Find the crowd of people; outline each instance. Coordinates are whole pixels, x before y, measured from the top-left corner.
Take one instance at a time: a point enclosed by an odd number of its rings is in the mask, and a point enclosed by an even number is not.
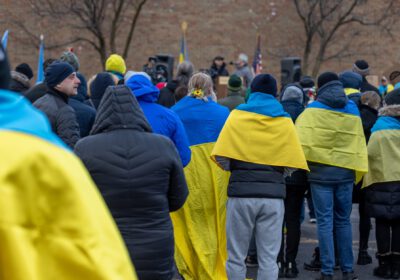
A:
[[[357,265],[367,265],[373,262],[367,249],[372,217],[375,221],[378,266],[372,270],[375,277],[400,280],[400,71],[394,71],[386,78],[378,89],[366,80],[370,70],[367,61],[357,60],[351,69],[340,73],[324,72],[315,79],[307,76],[278,90],[276,78],[269,74],[252,74],[246,54],[239,54],[234,74],[229,75],[223,57],[216,56],[209,71],[196,72],[192,63],[186,61],[178,65],[175,79],[160,84],[148,73],[127,69],[123,58],[117,54],[109,55],[103,71],[87,79],[79,71],[79,58],[71,51],[63,52],[59,58],[46,60],[44,64],[45,80],[30,87],[33,72],[27,63],[22,63],[11,72],[6,52],[0,47],[0,126],[2,162],[0,172],[0,205],[4,207],[0,220],[0,273],[6,279],[62,279],[112,279],[169,280],[179,273],[185,279],[222,279],[245,280],[247,266],[258,265],[257,279],[298,278],[297,259],[300,242],[302,213],[306,194],[315,214],[319,245],[315,250],[312,262],[305,264],[305,269],[320,270],[319,280],[332,280],[336,267],[341,268],[343,280],[355,280],[351,219],[352,203],[359,203],[359,223],[360,239]],[[229,77],[226,96],[218,100],[215,85],[220,76]]]

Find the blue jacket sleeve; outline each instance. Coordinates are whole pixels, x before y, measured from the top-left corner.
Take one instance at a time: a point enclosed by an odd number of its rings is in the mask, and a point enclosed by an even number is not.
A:
[[[181,159],[183,167],[187,166],[191,159],[191,151],[189,147],[189,141],[184,127],[182,122],[176,114],[175,116],[175,130],[172,136],[172,140],[174,143],[177,149]]]

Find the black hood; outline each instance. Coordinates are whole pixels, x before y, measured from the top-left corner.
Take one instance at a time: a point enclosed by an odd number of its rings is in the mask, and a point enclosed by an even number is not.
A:
[[[344,108],[347,104],[348,103],[348,99],[344,91],[342,83],[339,81],[335,80],[327,83],[318,90],[317,95],[317,101],[318,101],[332,108]]]
[[[136,99],[129,88],[124,85],[119,85],[117,86],[110,86],[106,90],[98,108],[97,113],[93,127],[90,133],[90,135],[98,134],[104,132],[120,129],[131,129],[146,132],[152,132],[151,128],[142,111]]]

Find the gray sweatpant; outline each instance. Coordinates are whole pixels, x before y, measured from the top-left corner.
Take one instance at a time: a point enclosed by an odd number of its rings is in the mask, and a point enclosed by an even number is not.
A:
[[[284,215],[284,204],[283,199],[253,198],[229,198],[227,205],[227,220],[226,224],[227,240],[228,260],[226,266],[227,274],[229,280],[244,280],[246,276],[246,267],[245,262],[253,230],[254,228],[258,257],[258,261],[259,265],[257,279],[270,280],[274,280],[278,279],[278,275],[277,256],[279,252],[281,244],[282,226]]]

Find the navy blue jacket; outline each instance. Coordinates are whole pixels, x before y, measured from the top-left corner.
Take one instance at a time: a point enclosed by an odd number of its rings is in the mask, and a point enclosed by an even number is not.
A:
[[[69,98],[69,105],[75,110],[77,121],[79,125],[80,129],[80,137],[82,138],[88,136],[94,122],[96,114],[96,110],[92,107],[86,104],[85,104],[87,93],[87,86],[86,81],[82,74],[77,73],[77,77],[80,79],[81,83],[78,88],[78,94]]]

